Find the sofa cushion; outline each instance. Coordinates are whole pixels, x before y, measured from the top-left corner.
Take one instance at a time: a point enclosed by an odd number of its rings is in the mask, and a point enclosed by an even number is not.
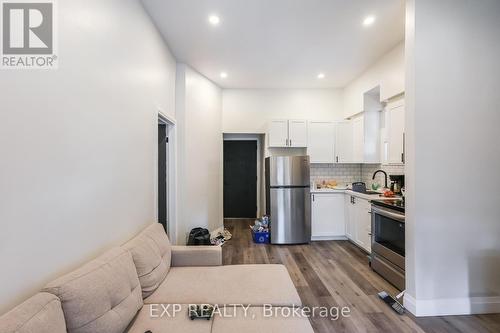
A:
[[[273,315],[269,316],[268,310],[261,307],[249,307],[246,311],[241,307],[227,309],[224,316],[215,316],[212,328],[212,333],[232,333],[236,332],[241,333],[251,333],[255,332],[264,333],[287,333],[291,332],[298,333],[315,333],[308,318],[304,316],[290,315],[291,311],[276,311],[282,308],[273,308]]]
[[[21,304],[9,312],[0,317],[0,332],[5,333],[66,333],[66,325],[60,301],[56,296],[48,293],[38,293]]]
[[[172,246],[171,249],[172,267],[194,266],[218,266],[222,265],[222,250],[220,246]]]
[[[231,265],[227,266],[197,267],[172,267],[165,280],[153,294],[144,300],[145,304],[164,303],[196,304],[203,303],[224,305],[225,304],[239,304],[262,305],[266,304],[279,305],[301,305],[301,301],[285,266],[281,265]]]
[[[174,311],[173,305],[165,305],[166,308],[165,313],[160,305],[145,305],[127,331],[127,333],[143,333],[149,330],[154,333],[171,332],[194,333],[210,333],[212,325],[213,319],[209,320],[190,320],[188,316],[188,305],[184,304],[178,304],[179,308]]]
[[[162,225],[158,223],[154,223],[142,231],[138,236],[126,243],[123,247],[130,251],[132,255],[139,279],[141,285],[143,298],[151,295],[166,277],[171,265],[171,246],[168,238]]]
[[[122,333],[143,305],[140,286],[135,267],[130,252],[120,248],[114,248],[103,255],[76,270],[52,282],[44,288],[44,291],[51,293],[59,297],[66,320],[67,332],[72,333]]]

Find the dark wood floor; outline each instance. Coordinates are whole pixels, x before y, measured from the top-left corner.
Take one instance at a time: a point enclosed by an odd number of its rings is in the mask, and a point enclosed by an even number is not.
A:
[[[383,289],[393,294],[397,293],[396,289],[369,268],[366,253],[347,241],[333,241],[313,242],[309,245],[301,245],[287,246],[256,244],[252,242],[249,226],[254,220],[225,220],[225,227],[233,234],[233,238],[223,246],[223,261],[225,265],[238,264],[263,264],[274,263],[285,264],[304,304],[310,306],[334,306],[339,307],[348,306],[351,310],[351,316],[333,321],[327,318],[310,318],[315,332],[393,332],[397,333],[406,332],[448,333],[455,332],[471,333],[476,332],[500,332],[500,315],[455,316],[424,318],[416,318],[409,314],[399,316],[378,299],[377,293]]]

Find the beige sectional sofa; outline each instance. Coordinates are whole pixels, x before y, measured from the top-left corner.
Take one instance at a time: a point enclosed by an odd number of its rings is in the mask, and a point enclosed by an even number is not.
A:
[[[120,247],[114,248],[74,271],[50,283],[40,292],[0,318],[0,333],[110,333],[179,332],[221,333],[226,332],[313,332],[308,318],[285,315],[276,310],[277,315],[269,316],[269,305],[282,309],[302,305],[300,298],[285,267],[281,265],[240,265],[222,266],[221,247],[201,246],[197,247],[171,246],[162,226],[153,223],[136,237]],[[210,320],[190,320],[188,316],[188,304],[216,304],[219,310]]]

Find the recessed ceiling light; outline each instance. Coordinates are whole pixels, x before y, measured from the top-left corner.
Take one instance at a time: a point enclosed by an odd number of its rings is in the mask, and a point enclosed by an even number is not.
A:
[[[225,72],[221,72],[220,75],[220,77],[224,79],[228,77],[228,74]]]
[[[373,15],[366,17],[363,21],[363,25],[365,26],[369,26],[373,24],[375,21],[375,16],[371,16]]]
[[[208,19],[209,23],[215,26],[219,24],[220,22],[220,18],[216,15],[210,15]]]
[[[319,73],[317,76],[318,79],[324,79],[325,78],[325,74],[323,73]]]

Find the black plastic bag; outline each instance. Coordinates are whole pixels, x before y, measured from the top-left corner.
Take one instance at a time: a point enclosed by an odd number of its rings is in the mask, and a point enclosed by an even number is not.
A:
[[[207,229],[201,228],[195,228],[190,231],[187,245],[211,245],[210,238],[210,233]]]

